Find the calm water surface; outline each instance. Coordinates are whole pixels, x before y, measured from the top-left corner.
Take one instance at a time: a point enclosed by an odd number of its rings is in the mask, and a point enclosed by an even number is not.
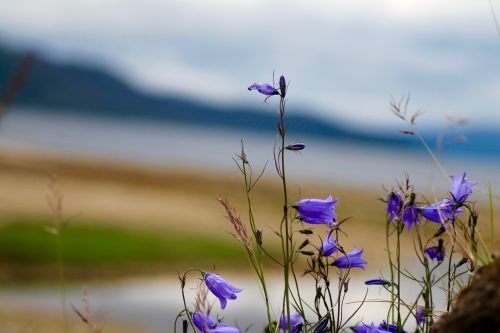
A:
[[[251,132],[190,126],[175,124],[162,124],[81,117],[39,113],[24,109],[15,109],[6,115],[0,126],[0,147],[21,149],[41,152],[60,153],[119,161],[174,167],[204,168],[210,170],[237,172],[232,158],[240,151],[240,140],[244,140],[248,156],[255,169],[261,168],[268,162],[266,177],[275,176],[273,161],[273,148],[276,138],[273,134],[256,134]],[[420,153],[385,148],[369,147],[352,144],[329,142],[313,139],[291,137],[289,142],[302,141],[308,146],[302,153],[288,154],[287,165],[288,174],[294,183],[310,182],[380,188],[384,185],[390,187],[408,173],[419,191],[448,188],[448,180],[435,165],[423,148]],[[484,190],[490,182],[494,188],[500,188],[500,174],[497,167],[500,160],[481,160],[458,157],[441,160],[449,175],[468,171],[470,179],[479,181]]]
[[[89,301],[94,312],[107,321],[133,324],[149,328],[156,332],[162,332],[169,331],[173,326],[176,316],[183,308],[179,280],[172,278],[152,278],[129,280],[107,284],[88,285]],[[263,298],[255,280],[238,276],[225,276],[228,280],[239,287],[243,288],[236,301],[229,301],[226,308],[222,313],[217,298],[209,296],[214,305],[213,310],[215,315],[220,314],[224,321],[238,326],[243,330],[250,326],[249,332],[261,332],[266,320],[266,316]],[[367,292],[367,299],[360,312],[349,322],[353,324],[360,321],[369,322],[379,322],[384,319],[388,307],[379,300],[388,298],[386,292],[381,288],[377,286],[366,287],[363,282],[366,275],[362,272],[351,279],[344,309],[346,318],[357,308]],[[0,289],[0,300],[11,307],[38,308],[55,311],[60,309],[59,289],[55,287],[51,288],[24,288],[4,290]],[[283,285],[280,277],[276,276],[269,279],[268,288],[273,309],[273,315],[278,317],[282,296]],[[67,298],[68,304],[72,304],[78,308],[84,307],[81,300],[83,287],[68,287]],[[188,306],[193,309],[196,287],[199,281],[193,276],[186,285],[186,295]],[[315,290],[313,283],[304,278],[301,282],[301,294],[304,299],[314,301]],[[403,292],[412,300],[418,292],[409,288]],[[404,328],[410,328],[415,326],[411,318]],[[314,318],[309,311],[309,319]]]

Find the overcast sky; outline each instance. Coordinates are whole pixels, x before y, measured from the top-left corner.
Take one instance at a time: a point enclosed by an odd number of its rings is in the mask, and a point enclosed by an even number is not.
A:
[[[429,124],[444,123],[446,113],[471,118],[472,123],[486,123],[500,128],[500,41],[488,0],[366,0],[362,1],[328,0],[139,0],[2,0],[0,4],[0,42],[35,48],[49,57],[64,61],[93,63],[108,68],[141,89],[154,92],[174,92],[217,103],[257,105],[262,99],[247,91],[246,87],[254,81],[272,81],[273,70],[290,80],[289,105],[308,106],[323,116],[337,118],[368,126],[400,124],[387,110],[391,95],[397,97],[411,91],[413,109],[422,109],[426,112],[422,119]],[[492,7],[500,14],[500,0],[491,0]]]

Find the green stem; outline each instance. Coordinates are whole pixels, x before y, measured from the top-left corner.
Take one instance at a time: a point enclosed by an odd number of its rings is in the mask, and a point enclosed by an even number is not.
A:
[[[397,296],[397,320],[398,332],[400,331],[401,327],[401,292],[400,288],[401,284],[401,270],[400,266],[401,262],[400,243],[401,227],[402,227],[401,222],[397,222],[401,224],[398,224],[397,237],[396,259],[397,261]]]
[[[249,184],[245,163],[245,161],[243,161],[242,169],[244,177],[248,210],[250,224],[255,241],[256,239],[257,259],[257,263],[251,263],[258,276],[264,295],[266,307],[266,311],[268,323],[269,330],[272,330],[272,326],[273,322],[271,314],[270,307],[269,296],[265,279],[263,266],[262,259],[262,245],[257,239],[257,231],[255,223],[250,195],[251,188],[251,184]]]
[[[181,279],[181,289],[183,302],[184,310],[188,318],[189,323],[193,330],[193,332],[197,332],[194,325],[192,321],[191,313],[188,309],[184,290],[187,274],[192,271],[197,271],[201,273],[203,275],[202,271],[196,268],[189,268],[183,275]]]
[[[448,268],[447,272],[448,278],[448,282],[447,301],[447,312],[449,312],[451,307],[453,290],[452,283],[453,278],[452,277],[451,273],[452,261],[454,250],[455,244],[453,243],[450,254],[448,262]],[[453,229],[454,234],[455,233],[455,229]]]
[[[387,322],[394,322],[394,305],[395,301],[394,296],[394,272],[392,258],[392,254],[390,248],[390,244],[389,240],[390,234],[390,226],[389,217],[387,217],[386,226],[386,244],[390,270],[391,280],[390,278],[391,284],[391,300],[389,310],[387,316]],[[390,315],[392,320],[389,320]]]
[[[290,260],[290,240],[288,208],[288,198],[286,178],[285,167],[285,128],[284,123],[285,101],[281,96],[279,110],[280,115],[279,124],[279,132],[281,139],[281,145],[280,152],[281,156],[280,167],[280,175],[282,180],[283,194],[283,216],[282,223],[284,222],[285,229],[284,244],[284,285],[285,283],[284,292],[286,316],[289,319],[291,315],[290,310],[290,304],[289,293],[290,289],[289,282]],[[292,332],[291,320],[288,321],[288,331]]]
[[[305,318],[305,313],[301,295],[300,292],[300,288],[298,282],[298,281],[295,270],[293,265],[292,264],[291,269],[292,274],[294,281],[297,294],[298,302],[298,304],[297,305],[301,314],[302,318]]]
[[[416,131],[414,127],[410,122],[410,126],[412,129],[413,133],[414,133],[430,155],[433,160],[444,176],[451,181],[448,175],[448,174],[442,165],[437,157],[424,139],[417,130]]]

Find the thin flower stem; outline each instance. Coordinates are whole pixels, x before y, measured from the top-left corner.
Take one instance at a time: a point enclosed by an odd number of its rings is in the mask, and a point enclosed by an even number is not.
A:
[[[332,332],[334,332],[334,328],[336,328],[336,324],[335,318],[336,320],[335,314],[333,310],[335,305],[333,302],[333,298],[331,292],[329,282],[327,285],[327,291],[329,296],[330,306],[330,314],[331,324],[330,324]],[[327,281],[329,273],[329,269],[330,265],[329,264],[328,257],[326,257],[326,263],[325,267],[326,273],[326,277],[325,281]],[[336,238],[337,240],[338,238],[338,233],[337,231]]]
[[[449,312],[451,307],[452,299],[452,291],[453,293],[452,286],[452,281],[453,279],[451,273],[451,269],[453,256],[455,245],[453,242],[449,257],[448,264],[448,268],[447,273],[448,279],[447,300],[447,304],[446,311]],[[455,233],[455,229],[453,229],[454,234]]]
[[[342,310],[341,297],[344,285],[350,273],[351,268],[350,259],[348,255],[346,253],[341,246],[338,246],[339,252],[343,254],[347,259],[348,265],[348,267],[345,273],[345,275],[341,270],[341,277],[339,278],[339,282],[337,300],[336,304],[337,308],[337,317],[335,333],[338,333],[342,327]],[[336,231],[336,237],[338,240],[338,231]]]
[[[302,318],[305,318],[305,314],[303,305],[302,298],[300,292],[300,288],[298,282],[298,281],[295,270],[293,264],[291,267],[291,270],[294,281],[297,294],[298,302],[296,302]]]
[[[193,330],[193,332],[197,332],[192,321],[191,314],[189,310],[188,309],[184,289],[187,276],[187,274],[191,272],[191,271],[195,271],[199,272],[203,275],[202,271],[196,268],[189,268],[189,269],[185,271],[181,279],[180,275],[179,277],[181,284],[181,290],[183,302],[184,310],[188,318],[189,323]]]
[[[288,197],[285,168],[285,133],[286,133],[284,124],[285,104],[285,100],[283,96],[280,99],[279,111],[280,117],[278,126],[279,134],[281,138],[280,158],[280,176],[282,180],[283,192],[283,216],[282,223],[284,223],[285,228],[284,245],[284,297],[286,313],[286,317],[288,320],[288,331],[292,332],[290,305],[289,293],[290,291],[289,281],[290,265],[290,244],[291,238],[289,230],[288,201]]]
[[[400,237],[402,228],[401,228],[403,225],[398,224],[397,237],[396,257],[397,263],[397,303],[397,320],[398,332],[400,331],[401,327],[401,287],[400,289],[401,283],[401,273],[400,266],[401,262],[400,243]],[[402,222],[397,222],[400,223]]]
[[[432,290],[433,284],[431,278],[432,273],[429,268],[429,262],[425,252],[420,233],[418,224],[417,226],[416,224],[418,240],[420,251],[422,254],[423,261],[423,265],[425,270],[424,284],[425,286],[423,294],[424,301],[426,310],[428,315],[425,316],[425,320],[423,326],[423,331],[427,333],[433,323],[433,319],[432,317],[433,313],[433,309]]]
[[[436,165],[445,177],[451,182],[451,180],[448,175],[448,174],[437,157],[432,150],[425,140],[417,130],[416,130],[414,125],[410,122],[408,122],[412,130],[412,131],[417,137],[429,154],[435,163]]]
[[[179,312],[175,319],[174,324],[173,333],[177,333],[177,322],[182,316],[184,312],[185,314],[185,310],[183,310]]]
[[[244,177],[248,209],[248,213],[250,224],[254,238],[256,243],[257,253],[256,263],[252,262],[252,265],[257,274],[264,294],[268,324],[269,329],[271,330],[273,321],[272,318],[270,308],[269,296],[265,279],[263,266],[262,259],[262,251],[263,249],[261,241],[257,241],[257,231],[254,217],[253,213],[251,200],[250,193],[253,186],[249,183],[247,173],[245,160],[243,160],[242,165],[242,170]]]
[[[368,293],[368,288],[365,293],[365,295],[362,301],[360,301],[360,304],[352,314],[343,322],[341,327],[342,327],[348,323],[358,312],[364,304],[366,300]],[[347,304],[349,304],[348,302]]]
[[[412,309],[416,309],[418,305],[418,301],[422,295],[423,291],[422,289],[416,298],[415,302],[413,304]],[[404,326],[412,313],[410,308],[410,310],[405,318],[402,323],[402,326]],[[416,314],[415,313],[414,317],[415,315],[415,319],[416,318]]]
[[[387,253],[389,261],[390,272],[391,278],[391,290],[390,294],[391,296],[391,300],[389,310],[387,316],[387,322],[390,322],[389,317],[390,315],[392,320],[391,322],[394,322],[394,301],[395,303],[394,294],[394,272],[393,267],[392,256],[389,239],[390,237],[390,227],[389,216],[387,216],[386,221],[386,241]]]

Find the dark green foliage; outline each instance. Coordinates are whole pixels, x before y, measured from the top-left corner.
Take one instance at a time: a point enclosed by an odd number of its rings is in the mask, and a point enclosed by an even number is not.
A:
[[[236,265],[240,263],[245,264],[243,253],[237,242],[228,237],[224,240],[204,233],[189,233],[178,231],[163,232],[141,231],[104,225],[98,221],[91,221],[85,220],[71,225],[63,230],[62,237],[62,248],[65,267],[96,269],[104,264],[108,269],[114,265],[120,266],[137,264],[143,266],[149,264],[162,265],[167,272],[178,264],[187,262],[210,268],[215,263]],[[32,217],[16,217],[2,220],[0,226],[0,265],[9,267],[23,265],[24,269],[56,265],[56,237],[45,230],[43,226],[51,226],[51,220]]]

